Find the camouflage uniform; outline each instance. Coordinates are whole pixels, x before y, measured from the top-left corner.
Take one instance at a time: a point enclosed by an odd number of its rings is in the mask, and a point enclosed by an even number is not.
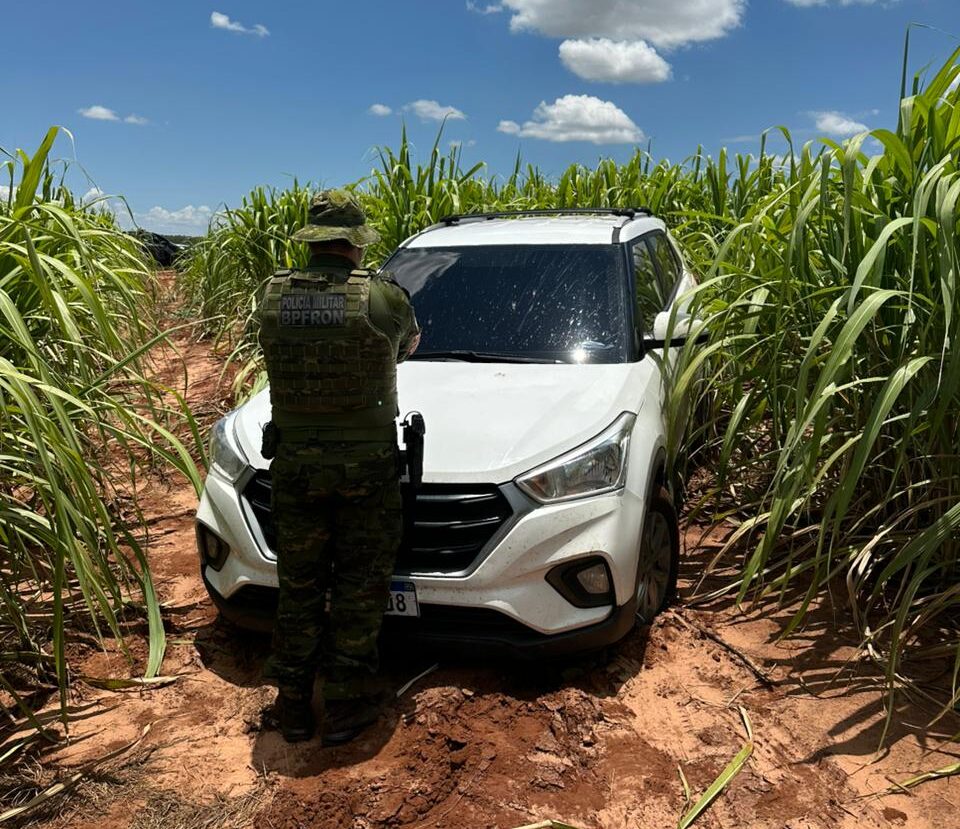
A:
[[[309,699],[318,663],[324,676],[324,697],[328,700],[350,700],[369,695],[377,668],[377,641],[402,528],[395,418],[397,414],[396,365],[414,347],[419,330],[406,293],[388,277],[354,269],[346,257],[314,254],[304,271],[279,271],[268,284],[261,310],[261,339],[269,381],[277,450],[271,464],[273,517],[277,528],[277,552],[280,595],[274,635],[274,652],[265,672],[289,699]],[[292,238],[304,241],[345,239],[360,247],[377,239],[354,200],[340,190],[317,195],[311,208],[311,223]],[[328,615],[324,611],[328,589],[331,597]]]

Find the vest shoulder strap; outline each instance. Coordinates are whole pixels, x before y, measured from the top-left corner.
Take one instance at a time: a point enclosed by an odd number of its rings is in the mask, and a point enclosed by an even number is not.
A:
[[[406,297],[409,301],[411,297],[409,290],[399,283],[398,283],[390,272],[386,271],[381,271],[374,277],[379,281],[389,284],[399,289]]]

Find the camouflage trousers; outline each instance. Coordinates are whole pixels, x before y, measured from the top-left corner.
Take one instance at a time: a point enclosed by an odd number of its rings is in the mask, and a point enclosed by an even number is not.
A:
[[[274,629],[273,652],[265,670],[266,678],[275,680],[281,691],[295,697],[311,696],[318,666],[323,675],[325,700],[354,699],[375,692],[378,666],[377,643],[402,530],[402,516],[396,443],[373,442],[281,443],[271,464],[273,517],[277,531],[279,605]]]

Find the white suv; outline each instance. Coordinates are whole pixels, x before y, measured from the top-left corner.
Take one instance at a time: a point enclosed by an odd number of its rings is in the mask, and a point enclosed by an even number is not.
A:
[[[642,209],[549,211],[453,216],[404,242],[383,267],[410,293],[424,335],[418,353],[397,369],[401,412],[421,411],[426,423],[423,483],[414,494],[407,485],[407,529],[397,561],[384,633],[455,645],[486,646],[537,657],[600,647],[624,637],[638,616],[649,621],[669,600],[676,584],[679,546],[677,519],[667,482],[661,367],[691,325],[681,297],[695,284],[663,222]],[[244,627],[269,629],[276,604],[275,535],[271,519],[269,462],[260,455],[262,427],[270,420],[269,393],[265,390],[216,424],[211,442],[211,466],[197,515],[197,536],[204,582],[223,615]],[[675,339],[663,342],[669,327]]]

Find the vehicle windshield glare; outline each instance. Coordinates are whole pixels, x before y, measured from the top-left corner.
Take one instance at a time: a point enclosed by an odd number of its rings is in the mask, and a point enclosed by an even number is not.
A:
[[[400,249],[383,267],[409,292],[423,333],[416,358],[496,360],[497,355],[514,360],[573,363],[616,363],[628,360],[625,262],[621,250],[613,245],[493,245]]]

